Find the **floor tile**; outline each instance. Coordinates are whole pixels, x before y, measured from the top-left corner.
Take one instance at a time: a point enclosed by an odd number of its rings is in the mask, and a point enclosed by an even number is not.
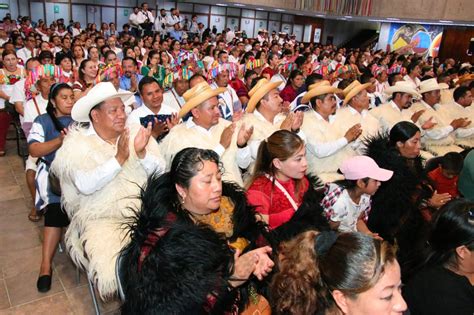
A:
[[[0,256],[0,266],[2,267],[3,273],[4,278],[8,278],[16,276],[19,274],[35,270],[39,271],[41,260],[42,246],[38,244],[38,246],[21,250],[15,251],[10,252]]]
[[[62,293],[47,297],[16,307],[12,309],[12,315],[31,315],[36,314],[61,315],[65,315],[74,314],[73,310],[65,293]]]
[[[32,248],[40,245],[39,234],[40,232],[36,226],[31,228],[20,231],[0,231],[0,256],[10,252],[23,249]]]
[[[32,271],[19,274],[15,276],[9,278],[5,278],[6,285],[12,306],[15,306],[48,296],[53,295],[56,293],[64,291],[62,286],[58,278],[53,273],[51,290],[46,293],[41,293],[37,291],[36,284],[38,277],[38,272],[37,268]]]
[[[15,185],[5,186],[1,185],[3,186],[1,190],[0,191],[0,202],[2,202],[8,200],[16,199],[24,197],[21,189],[19,185]]]
[[[6,201],[1,201],[0,204],[0,217],[5,216],[6,216],[18,213],[25,213],[29,212],[30,206],[25,200],[24,198],[17,198],[19,199],[14,199]]]

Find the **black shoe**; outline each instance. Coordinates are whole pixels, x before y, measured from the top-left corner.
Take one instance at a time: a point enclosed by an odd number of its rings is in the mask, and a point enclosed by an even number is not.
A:
[[[44,293],[49,291],[51,287],[52,277],[52,275],[43,275],[39,277],[37,281],[37,287],[38,291]]]

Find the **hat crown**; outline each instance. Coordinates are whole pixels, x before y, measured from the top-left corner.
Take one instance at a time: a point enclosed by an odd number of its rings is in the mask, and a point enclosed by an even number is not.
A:
[[[258,90],[267,84],[271,82],[264,78],[262,79],[260,79],[252,89],[248,93],[250,97]]]
[[[308,90],[314,89],[314,88],[322,86],[330,86],[330,82],[327,80],[322,80],[310,85],[308,88]]]
[[[96,84],[87,94],[84,98],[87,100],[91,100],[91,101],[97,97],[98,96],[112,96],[118,93],[114,86],[111,82],[101,82],[97,84]],[[93,105],[97,105],[99,103],[97,103]]]
[[[427,80],[421,81],[419,88],[420,89],[420,93],[423,93],[432,91],[436,90],[440,90],[440,88],[436,78],[432,78]]]

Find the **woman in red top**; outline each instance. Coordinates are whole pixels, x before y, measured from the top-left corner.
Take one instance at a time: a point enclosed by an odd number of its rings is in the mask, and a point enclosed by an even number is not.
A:
[[[294,70],[290,73],[286,87],[280,92],[280,96],[283,100],[285,102],[291,103],[297,96],[298,95],[298,91],[302,86],[304,83],[305,78],[304,77],[301,71],[297,70]]]
[[[269,80],[276,74],[278,69],[278,65],[280,64],[280,60],[278,55],[274,53],[270,52],[268,56],[268,65],[262,70],[261,75]]]
[[[250,205],[255,206],[257,211],[272,230],[283,228],[292,232],[288,233],[295,235],[307,229],[323,229],[327,227],[327,221],[319,204],[321,193],[314,188],[318,183],[317,179],[306,177],[307,164],[304,141],[295,133],[285,130],[278,130],[260,144],[253,175],[247,191],[247,199]]]

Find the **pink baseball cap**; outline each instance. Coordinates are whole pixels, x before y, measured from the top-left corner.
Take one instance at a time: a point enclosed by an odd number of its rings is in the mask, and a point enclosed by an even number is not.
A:
[[[340,171],[344,174],[345,179],[352,180],[356,180],[364,178],[371,178],[380,181],[386,181],[390,179],[393,175],[393,171],[385,169],[379,167],[373,159],[367,156],[355,156],[345,160],[342,164]]]

